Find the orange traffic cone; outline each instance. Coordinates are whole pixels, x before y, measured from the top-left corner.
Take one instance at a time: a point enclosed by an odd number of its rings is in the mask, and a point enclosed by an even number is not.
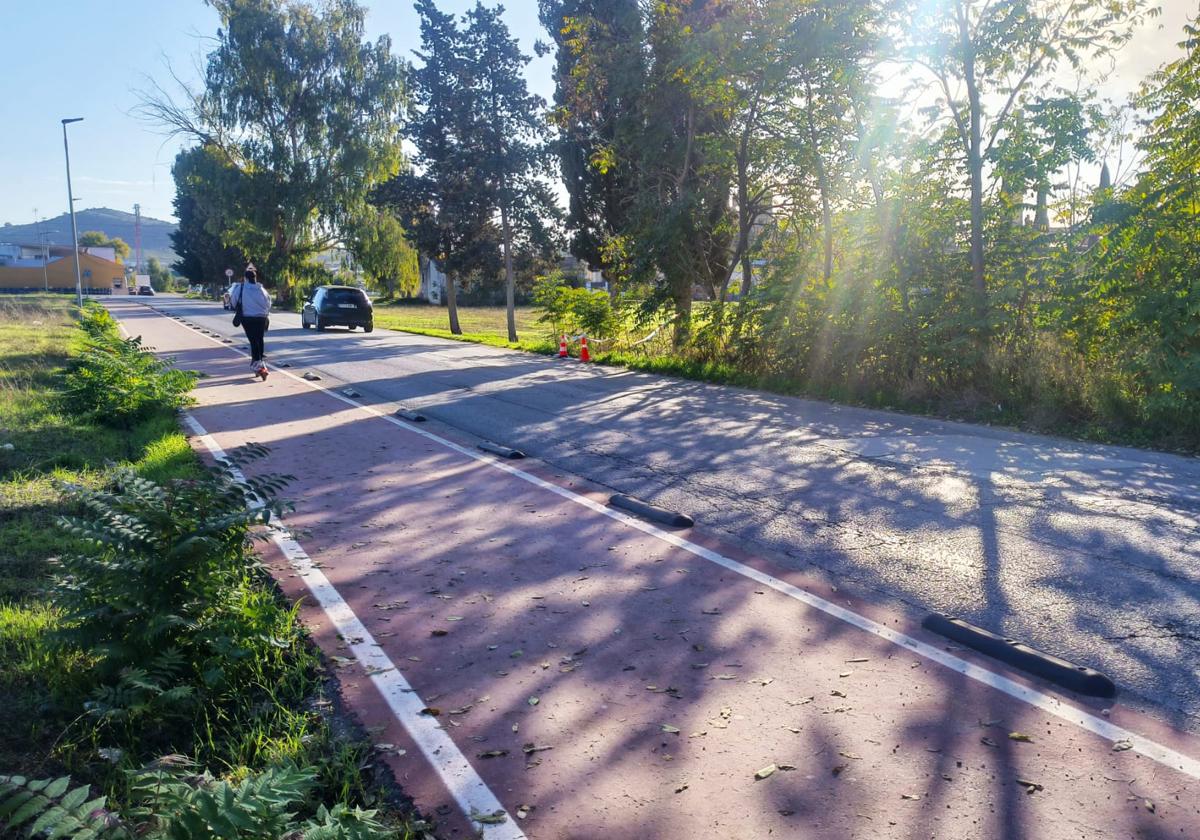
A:
[[[586,336],[581,336],[580,361],[583,362],[590,362],[590,357]]]
[[[568,358],[568,347],[565,334],[560,336],[560,343],[559,347],[558,358],[563,359]]]

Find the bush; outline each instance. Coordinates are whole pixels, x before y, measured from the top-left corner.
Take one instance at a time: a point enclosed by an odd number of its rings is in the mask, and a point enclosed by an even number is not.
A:
[[[608,294],[601,291],[592,291],[567,285],[558,272],[538,279],[533,292],[534,307],[540,312],[538,320],[551,326],[554,334],[572,334],[581,333],[591,338],[606,338],[616,333],[617,321]]]
[[[129,428],[157,412],[174,410],[189,403],[188,394],[197,381],[194,373],[173,368],[169,361],[160,360],[146,351],[139,338],[121,339],[117,332],[115,323],[106,310],[93,305],[85,308],[80,323],[84,336],[76,343],[71,368],[65,376],[63,400],[66,410],[109,426]]]
[[[85,514],[60,519],[63,528],[87,547],[84,551],[63,557],[54,597],[64,617],[59,643],[92,656],[98,684],[85,708],[92,716],[138,728],[145,735],[190,710],[191,704],[227,689],[236,680],[241,663],[266,652],[260,642],[264,629],[235,610],[247,564],[247,531],[252,525],[269,523],[285,506],[277,497],[285,479],[271,475],[242,481],[233,462],[202,470],[198,478],[156,483],[129,469],[116,469],[109,490],[67,487],[67,495]],[[266,450],[257,446],[239,451],[236,462],[263,456]]]

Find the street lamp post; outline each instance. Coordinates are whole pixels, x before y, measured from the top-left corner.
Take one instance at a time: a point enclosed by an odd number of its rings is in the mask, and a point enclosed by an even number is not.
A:
[[[72,228],[76,279],[77,283],[77,303],[81,308],[83,304],[77,228],[74,207],[74,201],[71,181],[69,157],[69,150],[67,136],[67,124],[82,121],[84,118],[63,118],[61,121],[63,129],[64,148],[68,188],[69,206]]]

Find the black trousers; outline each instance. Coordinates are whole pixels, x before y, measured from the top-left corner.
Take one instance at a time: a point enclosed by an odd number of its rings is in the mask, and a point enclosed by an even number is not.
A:
[[[251,317],[243,316],[242,325],[251,349],[252,361],[257,362],[264,358],[264,336],[268,326],[268,317]]]

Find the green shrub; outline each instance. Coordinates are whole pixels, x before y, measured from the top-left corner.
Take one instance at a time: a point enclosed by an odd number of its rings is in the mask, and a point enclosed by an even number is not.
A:
[[[63,557],[54,597],[64,616],[58,643],[94,657],[97,687],[86,709],[99,718],[143,727],[148,719],[161,723],[186,713],[199,696],[225,690],[243,662],[264,647],[257,640],[263,629],[237,610],[247,563],[247,536],[250,526],[268,523],[287,506],[277,498],[287,477],[265,476],[241,480],[235,464],[265,455],[264,447],[252,447],[239,451],[230,462],[201,470],[196,478],[156,483],[125,467],[114,471],[110,488],[65,487],[66,495],[85,513],[60,519],[63,528],[88,548]]]
[[[551,326],[555,334],[567,333],[572,334],[581,333],[591,338],[607,338],[616,332],[618,319],[614,313],[608,294],[601,291],[592,291],[567,285],[558,272],[538,279],[533,292],[534,307],[540,312],[538,320]]]
[[[128,428],[156,412],[174,410],[189,403],[188,393],[196,383],[196,373],[174,369],[170,362],[159,359],[146,351],[139,338],[121,339],[116,330],[116,324],[106,310],[93,306],[85,308],[80,323],[83,334],[74,350],[71,367],[65,376],[63,402],[68,411],[110,426]]]

